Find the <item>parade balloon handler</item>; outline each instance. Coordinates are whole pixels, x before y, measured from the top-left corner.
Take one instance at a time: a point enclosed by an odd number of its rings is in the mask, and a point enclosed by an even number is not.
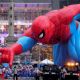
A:
[[[54,10],[49,12],[44,15],[42,15],[38,17],[33,21],[32,26],[33,27],[29,28],[26,32],[25,31],[22,37],[20,38],[19,39],[16,43],[9,48],[0,48],[0,51],[2,54],[0,58],[0,64],[3,63],[7,62],[11,66],[12,66],[12,62],[13,62],[14,55],[18,55],[22,53],[23,52],[30,50],[36,43],[40,42],[44,44],[52,44],[53,46],[53,50],[54,64],[63,66],[67,61],[68,60],[72,59],[73,60],[78,61],[76,62],[80,62],[80,22],[79,24],[80,18],[80,4],[75,4],[77,5],[71,5],[64,8],[58,10]]]

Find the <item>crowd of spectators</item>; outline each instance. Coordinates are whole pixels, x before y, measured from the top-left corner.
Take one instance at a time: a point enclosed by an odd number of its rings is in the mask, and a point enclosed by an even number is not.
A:
[[[34,67],[33,65],[21,65],[19,66],[13,66],[12,69],[8,67],[3,68],[5,67],[0,67],[0,74],[1,76],[0,77],[4,78],[3,77],[6,79],[9,79],[7,78],[12,77],[13,79],[16,78],[16,80],[18,80],[18,77],[33,77],[37,79],[35,80],[39,80],[37,78],[39,77],[37,77],[41,72],[38,67]]]
[[[23,80],[21,79],[26,80],[27,80],[28,77],[30,80],[36,79],[34,80],[40,80],[41,77],[43,79],[41,80],[55,79],[56,80],[60,79],[61,80],[65,80],[65,79],[67,75],[67,74],[72,75],[73,75],[74,78],[74,76],[78,78],[75,80],[78,80],[79,76],[80,78],[79,74],[80,73],[78,68],[77,70],[77,66],[74,67],[74,70],[70,69],[70,71],[68,68],[55,65],[41,65],[43,66],[36,64],[38,65],[26,64],[28,65],[18,64],[17,65],[13,65],[13,66],[11,69],[9,66],[7,67],[0,66],[0,79],[3,80],[9,80],[10,77],[11,79],[12,80]],[[75,72],[75,76],[74,74]],[[32,78],[34,79],[31,79]]]

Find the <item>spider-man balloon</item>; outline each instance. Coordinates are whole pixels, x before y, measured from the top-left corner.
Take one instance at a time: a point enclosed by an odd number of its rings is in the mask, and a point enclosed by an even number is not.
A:
[[[52,44],[53,46],[53,52],[54,60],[54,64],[61,65],[66,64],[64,63],[70,59],[80,62],[80,22],[79,24],[80,18],[80,4],[75,4],[77,5],[71,5],[64,8],[63,9],[55,10],[52,11],[47,13],[48,14],[42,15],[40,16],[35,19],[32,24],[32,27],[28,29],[18,41],[13,45],[12,46],[11,48],[0,48],[0,52],[2,53],[0,60],[0,63],[2,63],[6,62],[10,64],[11,67],[14,55],[16,55],[26,51],[30,49],[38,42],[40,42],[44,44]]]

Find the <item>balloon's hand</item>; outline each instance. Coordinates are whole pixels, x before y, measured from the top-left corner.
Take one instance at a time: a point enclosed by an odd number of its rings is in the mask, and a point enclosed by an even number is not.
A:
[[[6,48],[0,48],[0,64],[5,63],[9,63],[10,67],[12,66],[14,56],[14,52],[10,49]]]

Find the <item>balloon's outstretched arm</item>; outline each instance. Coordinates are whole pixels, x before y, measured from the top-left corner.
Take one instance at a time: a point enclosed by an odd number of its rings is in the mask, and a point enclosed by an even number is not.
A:
[[[31,30],[26,31],[29,33],[24,33],[22,37],[18,39],[18,41],[9,48],[0,48],[0,54],[1,52],[0,59],[0,64],[5,63],[9,63],[9,64],[11,67],[13,62],[14,56],[14,55],[18,55],[21,54],[21,53],[26,51],[30,49],[35,45],[37,41],[33,39],[31,34]]]

